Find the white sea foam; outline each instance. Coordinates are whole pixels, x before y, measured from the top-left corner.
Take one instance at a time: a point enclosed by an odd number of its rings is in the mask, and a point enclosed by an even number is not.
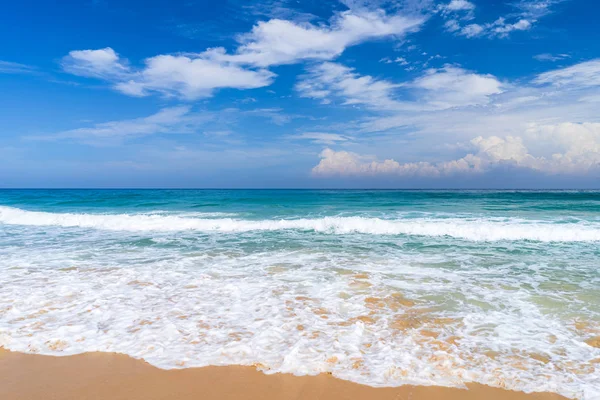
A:
[[[17,351],[59,355],[96,351],[124,353],[166,369],[213,365],[260,365],[266,373],[281,372],[310,375],[328,371],[337,377],[374,386],[394,386],[407,384],[460,386],[469,381],[526,391],[553,391],[572,398],[593,399],[600,391],[592,360],[600,356],[600,350],[585,345],[583,336],[552,315],[546,314],[533,302],[527,288],[544,282],[539,276],[503,276],[472,268],[456,273],[450,270],[417,266],[440,261],[440,256],[402,257],[354,260],[352,256],[334,256],[308,252],[274,252],[237,257],[200,255],[160,261],[162,253],[149,247],[142,253],[109,254],[101,249],[91,260],[72,261],[59,246],[53,250],[5,252],[0,263],[0,346]],[[400,292],[407,301],[403,305],[368,302],[369,298],[383,299]],[[361,270],[350,271],[331,268],[361,263]],[[459,300],[461,306],[439,310],[439,303],[449,303]],[[397,317],[408,321],[407,327],[393,325]],[[530,354],[546,356],[550,362],[541,361]],[[109,261],[117,258],[121,261],[118,267]]]
[[[442,219],[426,218],[397,219],[393,220],[363,217],[326,217],[315,219],[305,219],[256,220],[225,218],[198,218],[153,214],[89,214],[55,213],[28,211],[10,207],[0,206],[0,223],[17,225],[74,227],[89,228],[105,230],[141,232],[146,231],[168,232],[177,231],[232,232],[295,230],[310,231],[333,234],[348,234],[355,233],[379,235],[413,235],[441,237],[445,236],[474,241],[528,240],[546,242],[591,242],[600,241],[600,223],[557,223],[516,219],[468,218],[446,218]]]

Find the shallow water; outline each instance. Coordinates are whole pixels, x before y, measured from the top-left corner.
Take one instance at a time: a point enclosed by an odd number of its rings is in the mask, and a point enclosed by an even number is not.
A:
[[[298,374],[332,373],[337,377],[375,386],[394,386],[407,383],[457,386],[471,381],[518,390],[556,392],[574,398],[594,399],[600,396],[600,350],[592,340],[600,334],[600,192],[397,191],[117,190],[0,190],[0,345],[12,350],[56,355],[95,351],[122,352],[164,368],[235,364],[256,365],[266,372],[290,372]]]

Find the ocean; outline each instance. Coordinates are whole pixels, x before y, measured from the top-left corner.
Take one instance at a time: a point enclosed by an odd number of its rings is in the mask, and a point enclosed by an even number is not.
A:
[[[373,386],[424,385],[461,386],[470,381],[521,391],[548,391],[583,400],[600,398],[600,191],[392,191],[356,190],[0,190],[0,346],[19,352],[60,355],[97,351],[123,353],[164,369],[222,365],[253,365],[266,373],[286,372],[300,375],[330,373],[339,378]]]

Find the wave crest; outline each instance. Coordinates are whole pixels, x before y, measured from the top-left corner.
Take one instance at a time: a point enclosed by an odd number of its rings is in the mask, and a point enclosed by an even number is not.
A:
[[[510,219],[501,221],[483,218],[446,218],[442,219],[428,218],[400,219],[391,220],[365,217],[326,217],[314,219],[247,220],[228,218],[216,218],[212,219],[150,214],[94,214],[56,213],[29,211],[11,207],[0,206],[0,223],[12,225],[73,227],[120,231],[162,231],[166,232],[187,231],[214,232],[232,232],[295,230],[335,234],[410,235],[458,238],[473,241],[499,241],[526,240],[546,242],[589,242],[600,241],[600,225],[587,223],[556,223]]]

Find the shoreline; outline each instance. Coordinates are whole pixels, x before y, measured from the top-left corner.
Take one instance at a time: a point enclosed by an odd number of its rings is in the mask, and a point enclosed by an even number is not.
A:
[[[155,400],[162,399],[185,400],[200,399],[207,400],[218,399],[311,400],[315,399],[342,400],[472,400],[484,398],[488,400],[557,400],[566,398],[554,393],[533,393],[529,394],[476,384],[466,384],[469,390],[434,386],[411,386],[377,388],[344,381],[327,374],[312,376],[296,376],[289,374],[265,374],[249,366],[215,366],[170,370],[163,370],[125,355],[110,353],[89,353],[67,356],[48,356],[13,352],[0,348],[0,398],[8,400],[52,399],[61,400]]]

